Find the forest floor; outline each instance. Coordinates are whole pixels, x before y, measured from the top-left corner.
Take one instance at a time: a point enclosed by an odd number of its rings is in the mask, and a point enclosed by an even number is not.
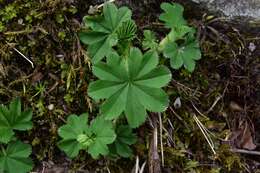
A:
[[[89,6],[98,2],[79,0],[56,0],[52,1],[28,0],[0,0],[0,104],[6,104],[16,97],[21,97],[25,108],[33,108],[33,129],[27,133],[21,133],[19,137],[24,141],[32,144],[33,148],[32,156],[35,163],[35,172],[49,173],[84,172],[131,172],[135,166],[137,155],[141,166],[146,161],[146,172],[149,165],[149,158],[152,152],[158,152],[160,158],[159,162],[162,168],[162,172],[171,172],[240,173],[260,173],[260,110],[260,24],[243,22],[239,20],[228,20],[222,17],[218,17],[195,5],[191,5],[180,0],[185,9],[185,17],[192,26],[196,27],[202,53],[202,58],[197,64],[195,71],[191,74],[184,70],[172,71],[173,79],[167,87],[167,92],[170,96],[170,105],[158,121],[158,150],[154,151],[149,147],[151,142],[153,130],[150,119],[142,126],[134,131],[138,134],[138,142],[132,146],[134,153],[134,157],[127,159],[119,158],[115,159],[105,158],[94,160],[83,152],[75,159],[71,160],[57,148],[56,144],[59,139],[57,131],[69,114],[80,114],[87,111],[93,118],[96,109],[87,93],[88,83],[94,78],[90,68],[90,62],[84,49],[81,45],[77,34],[80,29],[82,17],[88,13]],[[158,17],[161,12],[160,5],[161,1],[130,1],[119,0],[115,2],[120,6],[125,5],[133,10],[133,18],[136,22],[138,27],[138,35],[143,38],[143,29],[150,29],[156,32],[157,36],[161,37],[165,30],[159,22]],[[215,155],[212,151],[194,117],[198,118],[203,125],[207,128],[214,145]],[[15,48],[33,60],[34,68],[18,54]],[[174,103],[178,97],[181,101],[181,105],[178,109]]]

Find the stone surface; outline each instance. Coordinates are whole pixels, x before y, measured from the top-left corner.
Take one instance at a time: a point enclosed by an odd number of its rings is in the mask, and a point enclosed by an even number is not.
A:
[[[247,17],[255,19],[260,20],[260,0],[191,0],[197,3],[201,3],[206,5],[209,9],[214,11],[218,11],[222,12],[225,16],[232,18],[237,17]]]

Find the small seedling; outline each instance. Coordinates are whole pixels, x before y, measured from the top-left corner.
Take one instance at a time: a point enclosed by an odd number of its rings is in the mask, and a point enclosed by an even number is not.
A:
[[[97,158],[101,155],[106,155],[109,153],[109,149],[107,145],[113,143],[116,137],[113,127],[112,122],[105,120],[102,116],[95,118],[88,126],[88,115],[89,114],[85,113],[79,116],[73,114],[68,117],[67,123],[59,128],[58,133],[62,140],[58,144],[59,148],[64,151],[69,157],[73,158],[78,155],[80,150],[84,150],[88,152],[93,158]]]

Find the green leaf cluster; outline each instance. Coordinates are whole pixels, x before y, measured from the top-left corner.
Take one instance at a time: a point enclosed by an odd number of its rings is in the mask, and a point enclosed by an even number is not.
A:
[[[8,107],[1,105],[0,108],[0,134],[1,132],[0,141],[1,150],[0,153],[0,171],[5,172],[12,173],[16,173],[18,169],[20,173],[24,173],[28,172],[33,168],[33,163],[29,156],[31,153],[31,147],[29,144],[25,144],[19,141],[15,137],[15,130],[23,131],[28,130],[32,128],[32,124],[31,120],[32,116],[32,110],[24,111],[21,110],[21,103],[20,99],[15,99],[10,103]]]
[[[112,3],[105,3],[102,14],[91,16],[85,16],[83,20],[84,29],[79,33],[80,41],[87,46],[87,51],[93,63],[93,73],[98,79],[90,83],[88,89],[88,94],[93,100],[101,102],[100,111],[100,115],[87,126],[87,115],[78,116],[74,115],[69,116],[67,124],[63,126],[59,129],[59,135],[64,139],[59,143],[59,147],[63,150],[71,157],[77,156],[80,150],[84,150],[91,154],[94,159],[101,155],[107,155],[110,151],[110,155],[118,155],[122,157],[129,157],[133,154],[129,145],[136,143],[136,137],[131,128],[137,128],[145,122],[148,112],[162,112],[167,109],[169,102],[168,96],[163,89],[170,81],[172,77],[169,69],[160,63],[159,58],[162,55],[170,59],[171,68],[178,69],[184,66],[188,71],[192,72],[195,68],[195,61],[199,60],[201,56],[198,42],[195,37],[195,29],[189,26],[183,16],[183,7],[175,3],[162,3],[161,6],[164,12],[160,15],[160,20],[164,22],[166,28],[170,30],[168,34],[160,41],[157,40],[154,33],[149,30],[144,30],[144,38],[142,42],[143,51],[136,47],[132,46],[132,42],[136,35],[137,28],[135,22],[131,19],[132,13],[127,7],[118,8]],[[127,120],[128,125],[121,125],[117,120],[122,118]],[[106,129],[105,133],[102,129]]]
[[[114,131],[112,121],[107,121],[102,117],[100,116],[96,118],[88,125],[88,114],[84,113],[79,116],[73,114],[69,116],[67,120],[67,124],[64,125],[59,128],[58,133],[62,140],[58,144],[59,148],[64,151],[69,157],[73,158],[78,155],[80,150],[84,150],[88,152],[93,158],[97,158],[101,155],[106,155],[109,153],[109,149],[107,145],[115,141],[116,135]]]
[[[85,16],[83,20],[86,28],[87,26],[87,30],[82,31],[79,35],[80,39],[84,44],[88,45],[88,52],[94,64],[98,62],[111,52],[112,52],[114,46],[119,42],[123,40],[131,39],[135,37],[136,27],[135,22],[131,20],[132,12],[126,7],[122,7],[118,9],[113,3],[106,3],[103,8],[103,15],[97,16],[91,17],[93,16]]]
[[[184,9],[180,4],[174,3],[161,3],[161,7],[165,12],[160,15],[159,19],[165,23],[166,28],[169,28],[170,30],[169,34],[161,41],[159,46],[159,50],[163,52],[163,53],[166,58],[170,58],[170,64],[173,69],[178,69],[184,66],[189,72],[193,72],[195,68],[195,62],[201,58],[201,53],[199,48],[199,44],[197,40],[194,35],[195,33],[194,28],[188,26],[186,21],[183,17],[183,13]]]

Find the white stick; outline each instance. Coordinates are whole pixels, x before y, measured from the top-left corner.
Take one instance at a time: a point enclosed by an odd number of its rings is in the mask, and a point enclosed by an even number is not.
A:
[[[111,3],[115,1],[116,0],[110,0],[108,1],[103,3],[97,6],[98,9],[104,6],[105,3]]]
[[[197,124],[202,133],[205,138],[211,149],[215,156],[216,152],[215,150],[214,147],[215,149],[214,143],[208,133],[206,128],[200,121],[197,117],[198,116],[194,115],[193,118]]]
[[[32,68],[34,68],[34,65],[32,61],[20,52],[20,51],[15,48],[12,48],[18,53],[31,64]]]
[[[231,149],[232,152],[240,153],[245,154],[256,155],[260,156],[260,152],[258,151],[253,151],[241,149]]]
[[[138,173],[139,169],[139,157],[137,155],[136,160],[135,169],[135,173]]]
[[[12,47],[13,51],[14,50],[19,54],[26,60],[31,64],[32,68],[34,68],[34,65],[32,61],[23,54],[18,50],[14,47],[11,46],[11,44],[7,42],[6,43],[11,47]]]
[[[162,122],[161,113],[158,113],[159,117],[159,121],[160,127],[159,126],[160,134],[160,139],[161,153],[162,166],[164,167],[164,150],[163,146],[162,133],[162,125],[163,127]]]

